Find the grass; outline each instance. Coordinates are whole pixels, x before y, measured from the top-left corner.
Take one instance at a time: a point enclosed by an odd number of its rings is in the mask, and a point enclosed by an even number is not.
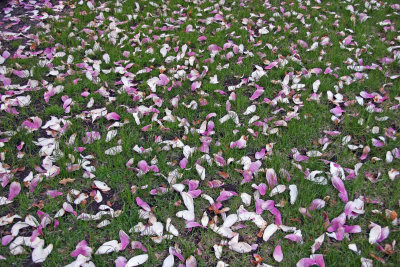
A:
[[[346,221],[346,225],[361,225],[361,233],[347,235],[341,242],[327,236],[317,253],[323,254],[326,265],[358,266],[362,257],[372,259],[375,265],[395,266],[400,260],[397,246],[393,254],[381,252],[376,245],[368,242],[371,221],[391,230],[388,238],[378,243],[384,246],[400,239],[399,228],[385,217],[385,210],[399,211],[399,178],[391,181],[388,176],[389,170],[398,168],[399,158],[386,163],[386,153],[399,147],[399,109],[395,107],[400,91],[399,80],[387,77],[399,74],[399,62],[397,58],[390,64],[381,64],[384,57],[395,58],[395,49],[390,53],[389,47],[399,45],[398,30],[400,22],[392,1],[380,1],[381,6],[366,1],[341,1],[301,3],[297,1],[242,2],[238,1],[141,1],[96,1],[95,9],[90,9],[87,2],[70,1],[68,9],[60,13],[46,8],[49,18],[44,22],[49,26],[34,29],[41,43],[30,49],[31,42],[23,51],[26,59],[10,56],[1,67],[1,74],[11,79],[13,87],[1,86],[0,148],[2,172],[11,174],[11,180],[21,183],[22,191],[10,204],[0,206],[0,215],[17,214],[23,218],[29,214],[38,218],[37,210],[48,213],[53,222],[45,228],[40,238],[55,247],[42,266],[63,266],[76,260],[70,255],[80,241],[86,240],[93,253],[90,260],[97,266],[111,266],[119,255],[129,259],[144,252],[130,249],[105,255],[95,255],[95,251],[105,242],[119,239],[119,230],[129,233],[130,240],[143,242],[149,256],[146,266],[159,266],[167,256],[169,247],[179,247],[184,258],[195,257],[199,266],[214,265],[220,260],[232,266],[250,265],[255,253],[261,255],[263,263],[277,265],[272,255],[276,245],[281,245],[284,256],[281,266],[293,266],[302,258],[309,258],[314,240],[325,232],[323,212],[332,220],[344,212],[346,203],[340,200],[337,190],[332,186],[330,168],[323,160],[334,162],[353,171],[357,163],[363,163],[357,176],[343,181],[350,201],[363,196],[365,201],[365,214]],[[216,259],[213,246],[228,240],[208,228],[185,229],[185,221],[175,215],[186,208],[179,193],[174,191],[166,178],[175,170],[180,174],[177,184],[196,179],[199,183],[198,189],[215,200],[223,189],[234,191],[239,195],[221,203],[230,210],[219,216],[209,210],[210,203],[201,197],[194,198],[195,220],[199,223],[205,211],[211,220],[216,216],[221,224],[225,215],[235,214],[242,204],[240,193],[256,194],[252,184],[267,183],[265,173],[266,168],[273,168],[278,175],[278,184],[298,186],[298,200],[291,206],[288,190],[269,198],[270,188],[262,199],[280,203],[283,224],[302,230],[303,241],[301,245],[284,238],[288,234],[278,230],[267,243],[255,235],[260,231],[252,222],[241,222],[245,227],[238,230],[240,242],[259,245],[252,253],[237,253],[224,244],[221,260]],[[104,181],[112,190],[103,193],[103,204],[122,211],[119,217],[104,216],[98,221],[83,221],[68,213],[58,219],[59,227],[54,227],[54,216],[72,196],[73,189],[89,194],[93,189],[93,180]],[[150,222],[139,217],[136,196],[151,205],[155,218],[165,226],[168,217],[181,235],[156,243],[148,236],[128,231],[140,222],[146,225]],[[61,171],[53,177],[43,177],[32,193],[24,179],[31,172],[34,177],[40,176],[38,167],[44,168],[45,156],[39,156],[40,147],[32,143],[51,135],[56,139],[63,156],[50,159]],[[186,169],[181,169],[178,164],[184,157],[182,148],[155,141],[181,141],[190,148],[200,148],[203,135],[199,130],[205,120],[215,123],[208,154],[196,150],[190,157]],[[244,157],[256,162],[255,153],[273,143],[272,153],[262,159],[261,171],[248,183],[241,184],[243,165],[238,162]],[[59,128],[30,131],[21,126],[24,121],[33,116],[41,117],[44,126],[53,116],[70,122],[63,132]],[[28,246],[22,255],[12,255],[8,246],[0,246],[0,254],[6,258],[2,263],[8,266],[31,264],[31,250]],[[101,117],[92,122],[90,111],[101,108],[117,113],[123,125],[111,127],[115,121]],[[85,204],[71,204],[78,215],[82,213],[97,214],[100,205],[90,196]],[[308,207],[315,198],[330,199],[322,210],[311,211],[312,218],[301,215],[299,208]],[[142,159],[157,166],[159,172],[150,171],[143,175],[126,165],[131,158],[135,168]],[[328,185],[319,185],[305,179],[306,170],[319,170],[328,180]],[[355,101],[362,90],[388,97],[380,104],[364,98],[364,106]],[[69,172],[67,166],[82,163],[86,157],[95,170],[93,179],[87,178],[83,167]],[[297,163],[293,158],[292,148],[297,148],[301,155],[317,150],[322,156]],[[169,76],[169,85],[158,85],[154,93],[146,82],[161,74]],[[276,60],[279,66],[266,70],[264,76],[253,82],[256,66],[264,68]],[[9,105],[18,95],[32,97],[28,106]],[[336,107],[336,101],[345,111],[336,124],[332,119],[331,109]],[[247,136],[247,145],[244,149],[230,148],[230,143],[236,141],[243,135]],[[351,59],[355,66],[380,66],[358,71],[364,75],[362,79],[355,79],[356,71],[349,67]],[[350,150],[348,144],[372,148],[366,160],[361,160],[362,148]],[[100,139],[86,145],[83,139],[91,131],[100,133]],[[16,50],[24,40],[7,41],[2,50]],[[232,163],[220,168],[212,159],[217,153]],[[231,120],[220,122],[229,109],[237,114],[240,125]],[[65,88],[44,101],[44,93],[61,84]],[[201,87],[193,91],[189,75],[195,75],[197,70]],[[314,83],[320,80],[319,100],[310,100]],[[113,156],[104,154],[105,150],[120,145],[123,152]],[[31,70],[30,76],[22,79],[13,74],[13,70]],[[303,40],[310,46],[315,42],[320,43],[314,51],[307,51],[297,40]],[[72,98],[70,113],[64,111],[62,96]],[[195,168],[196,162],[205,168],[206,178],[202,181]],[[258,85],[264,88],[262,95],[254,101],[250,99]],[[161,187],[170,189],[162,195],[151,195],[150,190]],[[371,139],[385,137],[384,147],[375,147]],[[207,183],[217,179],[225,184],[220,188],[210,188]],[[13,224],[0,227],[1,237],[9,234]],[[47,190],[57,190],[64,194],[55,198],[48,198]],[[267,210],[261,214],[269,225],[275,219]],[[28,88],[31,80],[39,81],[36,89],[23,91],[20,87]],[[351,34],[354,42],[342,48],[341,41]],[[378,23],[391,19],[392,30],[386,30]],[[290,183],[278,173],[283,168],[291,174]],[[8,197],[9,187],[6,183],[0,190],[0,196]],[[380,177],[375,183],[367,179],[366,171]],[[48,49],[55,51],[31,56],[28,52]],[[249,106],[255,104],[257,111],[249,115],[243,114]],[[117,130],[116,136],[106,143],[106,135],[111,130]],[[374,113],[367,108],[368,101],[382,110]],[[148,153],[138,153],[132,149],[136,146],[152,150]],[[160,49],[166,43],[170,48],[165,57],[161,56]],[[355,243],[362,254],[353,253],[347,246]],[[224,49],[215,54],[208,48],[212,44]],[[95,227],[106,218],[111,223],[103,228]],[[369,17],[364,23],[359,20],[359,13],[366,13]],[[30,237],[34,228],[29,227],[21,235]],[[258,124],[247,123],[255,115],[259,116]],[[330,144],[323,150],[322,138],[328,138]],[[352,136],[351,141],[344,145],[342,141],[345,136]],[[223,15],[223,21],[210,19],[217,14]],[[340,131],[338,136],[329,136],[326,131]],[[209,77],[218,76],[218,84],[211,83]],[[323,69],[321,74],[309,73],[316,68]],[[329,44],[322,46],[323,37],[329,37]],[[255,212],[254,199],[247,209]],[[72,146],[67,143],[74,134],[76,138]],[[7,112],[8,107],[15,108],[18,114]],[[25,142],[19,157],[17,146]],[[193,101],[198,105],[195,109],[187,107]],[[139,113],[140,125],[136,123],[134,115]],[[391,127],[396,138],[386,134]],[[110,63],[104,61],[104,54],[109,54]],[[372,127],[379,127],[379,133],[372,133]],[[5,131],[17,131],[7,138]],[[65,52],[65,56],[53,57],[58,52]],[[259,34],[264,26],[270,32]],[[333,73],[323,74],[329,66]],[[284,120],[288,126],[275,125]],[[198,41],[199,36],[205,36],[208,40]],[[151,125],[147,132],[142,130],[145,125]],[[366,10],[365,3],[372,4],[371,9]],[[220,172],[227,173],[228,178],[221,177]],[[62,184],[68,177],[74,181]],[[90,79],[86,72],[99,79]],[[217,116],[206,119],[211,112]],[[190,24],[194,31],[186,32]],[[347,9],[351,4],[354,14]]]

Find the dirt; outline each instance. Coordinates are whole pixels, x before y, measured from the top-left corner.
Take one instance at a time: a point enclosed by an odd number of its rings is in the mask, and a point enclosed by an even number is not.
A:
[[[14,40],[7,40],[6,38],[0,37],[0,51],[7,51],[12,54],[17,50],[18,46],[29,46],[34,45],[35,41],[31,35],[35,33],[38,25],[41,22],[45,23],[49,20],[45,19],[38,19],[32,18],[34,10],[39,10],[39,15],[43,14],[45,6],[38,7],[30,9],[26,9],[22,3],[21,5],[18,1],[0,0],[0,33],[6,32],[19,33],[23,33],[23,35],[19,36]],[[69,11],[69,7],[67,5],[62,12],[58,13],[58,15],[62,15]],[[3,12],[5,8],[11,8],[12,6],[12,11],[8,13]],[[53,0],[49,2],[55,6],[59,2],[54,0]],[[15,18],[19,19],[19,21],[15,21]],[[13,3],[14,1],[14,6],[9,3]],[[14,44],[15,41],[18,44]]]

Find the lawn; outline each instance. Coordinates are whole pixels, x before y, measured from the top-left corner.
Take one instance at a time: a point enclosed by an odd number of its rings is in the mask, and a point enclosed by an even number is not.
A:
[[[0,3],[0,234],[0,266],[255,266],[397,266],[400,261],[400,252],[396,243],[399,238],[400,186],[400,5],[398,1],[352,0],[250,1],[246,0],[140,1],[127,0],[105,1],[11,0]]]

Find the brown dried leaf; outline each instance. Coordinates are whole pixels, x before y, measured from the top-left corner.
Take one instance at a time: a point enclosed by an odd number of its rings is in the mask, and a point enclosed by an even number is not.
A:
[[[76,179],[69,178],[65,178],[65,179],[60,180],[59,184],[66,185],[68,183],[73,183]]]

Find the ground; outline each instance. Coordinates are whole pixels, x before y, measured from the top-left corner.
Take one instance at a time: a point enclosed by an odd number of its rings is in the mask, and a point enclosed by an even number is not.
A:
[[[0,265],[9,266],[169,266],[278,266],[367,266],[396,265],[400,258],[396,241],[400,238],[397,214],[400,203],[399,179],[400,175],[399,109],[400,101],[400,5],[395,1],[356,0],[340,1],[177,1],[132,1],[13,1],[1,1],[0,28],[0,236]]]

